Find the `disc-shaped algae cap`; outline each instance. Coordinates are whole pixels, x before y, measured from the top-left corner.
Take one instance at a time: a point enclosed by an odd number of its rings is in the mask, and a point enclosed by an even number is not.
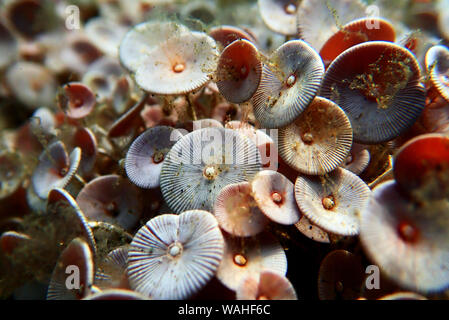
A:
[[[297,294],[292,284],[286,277],[271,271],[262,271],[259,276],[248,276],[248,278],[244,279],[237,289],[236,294],[238,300],[297,300]]]
[[[192,131],[195,130],[206,128],[223,128],[223,124],[219,121],[215,119],[209,118],[205,118],[207,119],[201,119],[192,121]]]
[[[163,197],[171,209],[176,213],[191,209],[213,210],[215,199],[222,188],[229,184],[248,181],[261,169],[260,154],[254,143],[233,130],[221,128],[206,128],[204,129],[196,130],[184,136],[175,144],[167,155],[161,169],[160,185]]]
[[[95,135],[89,128],[83,127],[78,127],[75,132],[73,136],[71,144],[76,147],[79,147],[81,150],[81,158],[78,172],[81,174],[87,174],[91,173],[95,165],[97,157],[98,150],[97,143],[97,139]]]
[[[114,99],[118,99],[114,96],[117,92],[117,88],[119,87],[120,79],[125,78],[126,80],[125,71],[117,60],[107,56],[104,56],[89,64],[89,69],[82,75],[82,83],[89,87],[94,92],[99,103],[104,102],[110,103],[112,99],[115,105]],[[115,111],[121,114],[124,110],[122,111],[114,105]]]
[[[6,84],[18,100],[22,103],[31,108],[35,108],[43,106],[50,106],[54,105],[54,98],[56,94],[57,84],[55,77],[48,69],[38,63],[23,61],[19,61],[8,68],[5,75]]]
[[[225,48],[221,54],[218,62],[217,71],[217,78],[218,76],[217,86],[220,92],[229,102],[236,103],[242,103],[249,100],[256,91],[259,85],[262,71],[262,65],[257,48],[250,42],[246,40],[236,40]]]
[[[320,95],[335,102],[344,110],[351,122],[353,129],[355,142],[367,144],[375,144],[388,141],[398,136],[414,124],[424,108],[426,93],[421,81],[421,72],[419,64],[414,55],[408,50],[398,45],[389,42],[379,41],[372,41],[357,45],[345,51],[334,60],[327,70],[320,91]]]
[[[370,198],[371,192],[368,186],[357,176],[351,172],[342,168],[338,168],[324,177],[299,176],[295,184],[295,195],[297,203],[304,215],[315,224],[329,232],[334,234],[351,236],[359,234],[360,222],[360,215]]]
[[[88,225],[95,239],[97,239],[97,248],[96,261],[103,261],[114,250],[122,246],[126,246],[130,244],[132,240],[133,236],[125,230],[118,225],[100,221],[89,221]],[[106,239],[109,241],[102,241]]]
[[[85,117],[91,113],[96,104],[96,99],[95,95],[90,88],[83,84],[78,82],[71,82],[63,85],[63,94],[59,96],[59,101],[67,116],[72,119],[80,119]]]
[[[384,41],[395,42],[395,31],[393,25],[385,19],[368,17],[370,18],[361,18],[350,22],[344,26],[328,39],[321,49],[319,53],[326,65],[333,61],[340,54],[351,47],[364,42],[373,41]]]
[[[119,57],[122,65],[131,72],[136,72],[141,67],[143,62],[151,51],[159,46],[164,41],[172,37],[179,39],[185,33],[189,32],[185,26],[173,22],[151,21],[147,21],[136,25],[125,35],[120,44],[119,49]]]
[[[62,252],[57,262],[52,275],[48,289],[47,296],[47,300],[74,300],[83,298],[89,294],[93,283],[94,272],[93,255],[89,246],[82,238],[75,238],[70,243]]]
[[[265,170],[258,173],[252,181],[251,183],[253,196],[260,210],[271,220],[277,223],[285,225],[291,225],[297,223],[301,216],[295,200],[294,187],[293,183],[279,172],[269,170]]]
[[[44,107],[40,107],[33,113],[30,119],[30,128],[32,133],[37,134],[35,133],[42,134],[47,137],[52,137],[56,135],[56,131],[55,129],[57,120],[55,116],[52,111],[48,108]]]
[[[0,152],[0,199],[4,199],[11,195],[19,188],[23,181],[25,177],[25,167],[23,161],[23,157],[18,153],[5,150]]]
[[[119,23],[109,19],[105,17],[94,17],[89,19],[85,25],[85,32],[88,38],[104,53],[114,58],[118,57],[118,49],[121,41],[127,32],[127,28],[123,25]]]
[[[294,0],[258,0],[258,5],[260,14],[264,22],[269,28],[275,32],[286,35],[295,35],[297,31],[296,24],[296,15],[298,7],[300,1]]]
[[[298,32],[301,38],[307,42],[315,49],[319,51],[327,40],[334,34],[344,25],[354,20],[365,16],[365,5],[359,0],[329,0],[325,1],[307,0],[302,0],[297,11],[297,18]]]
[[[49,21],[55,18],[52,11],[48,8],[46,3],[36,0],[16,0],[14,1],[7,1],[3,2],[2,19],[8,20],[8,23],[17,34],[27,40],[31,40],[44,33],[50,26]]]
[[[148,98],[148,94],[143,94],[138,101],[123,114],[113,123],[109,129],[108,133],[108,137],[111,138],[121,137],[126,135],[130,133],[137,126],[142,123],[141,113],[146,104]]]
[[[112,174],[95,178],[85,185],[78,194],[76,200],[79,206],[85,215],[89,220],[110,222],[115,223],[127,230],[131,230],[137,225],[142,214],[143,209],[142,196],[139,189],[128,181],[130,180],[117,175]]]
[[[449,30],[448,26],[449,18],[449,9],[448,11],[449,4],[447,0],[436,1],[436,9],[438,13],[437,23],[438,29],[442,36],[447,40],[449,39]]]
[[[47,149],[43,151],[39,157],[39,162],[37,166],[34,170],[31,179],[34,190],[39,197],[45,200],[49,191],[54,188],[64,188],[70,181],[77,170],[81,159],[81,151],[78,147],[73,150],[69,156],[66,151],[65,145],[59,141],[55,141],[47,147]]]
[[[263,231],[268,222],[268,221],[257,205],[252,195],[250,182],[242,182],[225,186],[217,196],[214,207],[214,214],[218,221],[221,228],[230,234],[237,236],[244,237],[253,236]]]
[[[97,252],[96,243],[93,232],[84,214],[79,207],[76,201],[66,190],[59,188],[53,188],[48,194],[46,209],[47,214],[58,215],[54,218],[57,219],[62,218],[67,225],[70,225],[70,232],[75,232],[77,237],[81,237],[86,240],[94,254]]]
[[[215,41],[205,33],[192,31],[184,33],[181,37],[170,37],[150,52],[137,70],[135,76],[136,83],[143,90],[156,94],[164,94],[171,95],[188,93],[201,87],[207,83],[211,78],[216,69],[218,60],[218,52]]]
[[[9,255],[13,254],[13,253],[16,248],[20,248],[26,246],[32,239],[29,235],[22,233],[14,231],[5,231],[0,234],[0,251],[7,255]]]
[[[216,220],[211,213],[200,210],[190,210],[179,215],[167,214],[158,216],[149,221],[136,233],[128,253],[128,272],[130,287],[148,297],[155,299],[186,299],[199,291],[214,275],[223,256],[223,237]]]
[[[249,34],[244,30],[234,26],[222,25],[223,26],[214,27],[209,30],[208,34],[218,43],[224,48],[226,47],[234,41],[244,39],[249,41],[255,43],[255,39]]]
[[[128,150],[125,161],[125,169],[128,177],[133,183],[142,188],[154,188],[159,186],[161,168],[167,154],[175,143],[182,137],[181,132],[171,127],[165,126],[157,126],[147,130],[135,139]]]
[[[449,287],[449,239],[448,235],[449,225],[449,202],[445,199],[431,201],[417,202],[405,197],[399,190],[398,185],[393,181],[388,181],[377,186],[373,191],[373,196],[361,216],[361,225],[360,240],[369,258],[391,279],[406,289],[419,292],[432,292],[441,291]]]
[[[64,38],[64,43],[62,47],[58,47],[57,52],[58,58],[63,66],[63,70],[68,70],[77,74],[80,76],[89,72],[93,63],[102,56],[101,52],[93,42],[81,31],[74,31],[66,34]]]
[[[437,89],[439,93],[445,100],[449,102],[449,49],[445,46],[441,45],[437,45],[432,47],[427,51],[425,59],[426,66],[427,70],[430,74],[432,85]]]
[[[118,247],[107,254],[107,256],[96,264],[97,269],[95,273],[95,285],[101,289],[120,288],[128,288],[127,263],[128,257],[129,245],[124,245]]]
[[[261,233],[255,237],[243,238],[233,237],[229,235],[225,235],[225,246],[223,258],[217,272],[217,278],[229,289],[236,291],[243,280],[250,276],[257,276],[263,271],[268,270],[276,273],[284,277],[287,271],[287,259],[284,250],[278,241],[268,233]]]
[[[365,274],[360,258],[348,251],[344,250],[335,250],[326,255],[326,256],[321,263],[318,278],[318,295],[321,300],[353,300],[359,298]]]
[[[444,134],[425,134],[410,140],[399,149],[395,158],[393,168],[394,177],[401,189],[422,201],[439,198],[446,198],[449,194],[449,189],[448,185],[449,179],[449,138]]]
[[[279,130],[279,154],[286,163],[293,168],[303,173],[313,175],[324,174],[333,170],[343,163],[350,151],[352,144],[352,129],[350,121],[343,110],[337,105],[328,99],[316,97],[307,109],[291,124]]]
[[[342,167],[358,175],[359,175],[368,167],[370,160],[370,153],[366,147],[360,144],[354,143],[353,144],[349,154],[344,162],[341,166]]]
[[[278,128],[289,124],[295,120],[313,100],[319,89],[324,73],[324,66],[322,61],[317,52],[302,40],[292,40],[283,44],[271,55],[268,63],[264,65],[261,80],[258,89],[252,98],[254,114],[256,118],[260,123],[263,128]]]

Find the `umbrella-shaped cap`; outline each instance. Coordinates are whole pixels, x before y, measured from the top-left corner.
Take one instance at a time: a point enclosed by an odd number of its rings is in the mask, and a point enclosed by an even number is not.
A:
[[[128,253],[128,275],[131,288],[151,298],[158,299],[185,299],[190,297],[201,289],[214,275],[223,256],[223,238],[217,222],[211,213],[199,210],[186,211],[179,215],[167,214],[155,217],[136,233]]]

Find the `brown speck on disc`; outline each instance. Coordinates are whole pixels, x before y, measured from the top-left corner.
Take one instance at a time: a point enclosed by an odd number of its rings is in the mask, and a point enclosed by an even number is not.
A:
[[[364,278],[364,270],[361,263],[360,258],[345,250],[336,250],[329,253],[323,260],[319,269],[318,282],[318,294],[320,300],[354,300],[360,297],[360,291]]]
[[[249,100],[258,88],[260,82],[262,70],[262,63],[259,58],[259,54],[257,48],[250,42],[246,40],[236,40],[224,49],[220,56],[216,73],[218,78],[217,85],[220,92],[229,102],[236,103],[242,103]]]
[[[285,277],[287,269],[287,261],[285,253],[279,242],[272,236],[268,233],[261,233],[255,237],[247,238],[242,238],[234,237],[225,234],[225,245],[224,254],[216,275],[220,282],[230,289],[236,291],[243,280],[249,276],[257,276],[266,269]]]
[[[316,175],[328,173],[338,167],[346,158],[352,146],[352,130],[350,121],[340,107],[328,99],[316,97],[310,105],[292,124],[280,129],[279,134],[279,153],[283,160],[290,166],[300,172],[311,175]]]
[[[214,214],[218,221],[221,228],[230,234],[237,236],[244,237],[253,236],[263,231],[268,222],[268,221],[257,205],[251,193],[251,186],[249,182],[242,182],[235,184],[231,184],[223,188],[217,197],[214,207]]]

